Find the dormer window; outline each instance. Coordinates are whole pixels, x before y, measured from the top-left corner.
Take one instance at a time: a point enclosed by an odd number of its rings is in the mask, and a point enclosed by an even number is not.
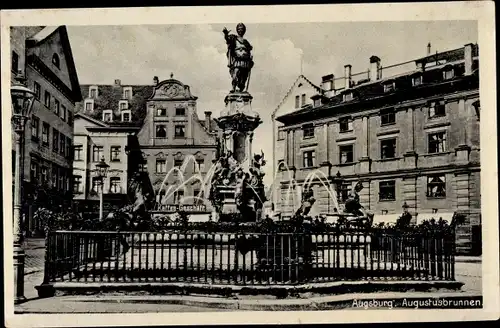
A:
[[[94,103],[93,99],[87,99],[87,101],[86,99],[84,103],[85,109],[85,111],[90,112],[92,112],[94,109]]]
[[[319,107],[321,104],[321,99],[319,98],[315,99],[314,98],[313,106],[315,107]]]
[[[121,112],[121,121],[124,122],[131,122],[131,111],[129,110],[125,110]]]
[[[97,98],[98,94],[98,90],[97,86],[93,86],[89,88],[89,98],[93,99]]]
[[[101,119],[105,122],[112,122],[112,110],[104,110],[103,113],[103,119]]]
[[[123,92],[123,99],[131,99],[132,95],[132,87],[124,87]]]
[[[52,57],[52,64],[59,69],[60,69],[60,59],[58,55],[59,54],[54,53]]]
[[[384,90],[384,94],[385,93],[391,92],[395,90],[395,83],[393,80],[392,82],[388,82],[383,85]]]
[[[120,111],[128,109],[128,101],[126,100],[120,100],[119,103],[119,107]]]
[[[446,66],[443,70],[443,79],[445,80],[449,80],[454,78],[455,74],[454,75],[454,70],[452,66]]]
[[[412,78],[412,86],[418,86],[422,84],[423,82],[423,78],[421,74],[417,74],[419,75],[414,75]]]
[[[354,97],[353,98],[353,93],[351,92],[347,92],[349,93],[345,93],[343,96],[343,100],[344,102],[351,101],[352,101]]]

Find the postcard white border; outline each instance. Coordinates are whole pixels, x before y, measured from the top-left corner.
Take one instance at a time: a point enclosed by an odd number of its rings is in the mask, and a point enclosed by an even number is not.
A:
[[[329,5],[193,7],[169,7],[38,10],[1,11],[1,77],[2,94],[9,94],[10,62],[4,58],[10,58],[9,25],[115,25],[235,23],[241,21],[248,23],[337,22],[465,20],[477,20],[481,60],[480,65],[481,127],[481,175],[483,250],[483,285],[484,308],[479,310],[387,310],[355,311],[247,312],[178,313],[150,314],[103,314],[13,315],[13,284],[6,283],[4,290],[6,309],[6,327],[28,326],[53,327],[74,326],[163,325],[265,323],[325,323],[435,321],[461,321],[499,318],[499,272],[497,180],[496,99],[495,27],[494,2],[486,1],[463,2]],[[4,276],[6,282],[13,282],[12,237],[11,211],[4,213]],[[11,134],[10,111],[2,109],[3,152],[3,168],[11,168]],[[3,185],[4,204],[10,204],[12,200],[11,190],[12,178],[10,170],[3,170]],[[2,97],[2,108],[10,108],[10,97]]]

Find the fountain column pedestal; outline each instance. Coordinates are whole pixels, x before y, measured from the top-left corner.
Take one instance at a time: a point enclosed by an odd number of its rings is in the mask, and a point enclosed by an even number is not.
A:
[[[253,156],[252,152],[253,132],[262,122],[258,114],[252,110],[251,105],[253,97],[247,92],[231,92],[225,98],[225,108],[216,120],[222,134],[223,144],[223,156],[231,155],[231,161],[236,162],[236,166],[230,169],[237,171],[240,169],[246,174],[250,175],[250,171],[253,165]],[[223,179],[224,183],[214,186],[222,203],[219,207],[218,214],[219,220],[226,216],[229,220],[234,214],[239,212],[236,199],[238,191],[237,187],[238,180],[234,174],[229,174],[228,179]],[[259,186],[246,186],[246,188],[262,188]],[[261,203],[256,207],[262,207]]]

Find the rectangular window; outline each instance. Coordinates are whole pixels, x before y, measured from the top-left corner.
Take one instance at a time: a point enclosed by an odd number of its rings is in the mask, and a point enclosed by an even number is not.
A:
[[[167,169],[166,168],[166,160],[164,159],[157,159],[156,162],[156,173],[166,173]]]
[[[160,124],[161,125],[156,125],[155,137],[158,138],[167,138],[167,136],[166,125]]]
[[[51,107],[51,96],[49,92],[47,91],[45,91],[44,98],[44,105],[48,108],[50,109]]]
[[[122,121],[125,122],[129,122],[131,121],[131,117],[130,113],[126,112],[123,112],[122,115]]]
[[[204,159],[196,159],[195,168],[195,172],[201,172],[199,173],[205,172],[205,163]]]
[[[303,138],[307,139],[308,138],[313,138],[314,136],[315,129],[313,124],[306,124],[302,127],[303,133]]]
[[[445,106],[444,102],[432,102],[429,107],[429,118],[442,117],[446,115]]]
[[[61,133],[59,137],[60,141],[60,145],[59,150],[60,154],[64,156],[65,155],[66,147],[66,136],[62,134]]]
[[[300,96],[297,95],[295,98],[295,108],[299,108],[300,106]]]
[[[103,156],[103,146],[94,146],[93,149],[93,162],[97,162],[101,161],[101,160]]]
[[[339,187],[340,187],[339,193],[340,199],[338,200],[342,203],[343,203],[347,200],[352,189],[352,183],[342,182]]]
[[[39,100],[41,99],[41,88],[40,84],[35,81],[34,84],[34,88],[35,98]]]
[[[54,127],[53,129],[53,139],[52,148],[53,152],[58,152],[59,148],[59,133]]]
[[[49,128],[50,128],[48,123],[44,122],[43,121],[42,128],[42,145],[44,146],[48,146],[49,144]]]
[[[396,198],[396,184],[394,180],[390,180],[392,181],[385,181],[379,182],[379,200],[382,201],[394,201]]]
[[[354,161],[353,156],[353,145],[341,145],[343,146],[339,146],[340,162],[340,164],[352,163]]]
[[[315,165],[315,151],[304,151],[303,154],[303,167],[307,168],[314,167]]]
[[[394,109],[385,109],[380,112],[381,121],[381,125],[388,125],[395,124],[396,120],[396,114]]]
[[[428,135],[428,153],[438,153],[445,152],[446,150],[446,132],[442,132],[432,133]]]
[[[306,102],[306,94],[302,94],[301,99],[301,106],[304,106]]]
[[[67,112],[68,118],[68,124],[69,126],[73,126],[73,115],[71,111],[69,111]]]
[[[14,51],[12,51],[11,66],[11,70],[15,73],[17,74],[19,69],[19,58],[18,54]]]
[[[71,159],[72,153],[72,139],[69,137],[67,137],[66,145],[66,149],[65,156],[66,158]]]
[[[175,112],[176,114],[174,115],[179,116],[184,116],[186,115],[185,110],[185,108],[183,107],[176,107]]]
[[[64,190],[65,184],[65,170],[62,168],[60,168],[60,170],[58,182],[58,186],[59,190]]]
[[[120,161],[120,155],[121,147],[119,146],[111,146],[110,155],[111,161],[118,162]]]
[[[396,156],[396,139],[394,138],[392,139],[388,139],[382,140],[380,141],[381,149],[381,158],[384,159],[395,158]]]
[[[345,102],[353,100],[353,93],[351,92],[347,93],[346,92],[343,96],[343,101]]]
[[[55,99],[54,100],[54,112],[58,117],[60,114],[60,104],[59,100]]]
[[[31,126],[31,137],[33,141],[38,142],[39,138],[39,118],[33,115],[32,117]]]
[[[77,175],[73,176],[73,193],[76,194],[82,193],[82,177],[80,176],[75,176]]]
[[[278,140],[284,140],[286,137],[286,131],[282,130],[278,130]]]
[[[178,204],[181,203],[182,200],[184,196],[184,191],[182,190],[178,190],[174,192],[174,204]]]
[[[130,95],[130,90],[125,90],[124,93],[124,97],[125,99],[129,99]]]
[[[423,80],[422,76],[420,75],[418,76],[414,76],[412,79],[412,85],[414,86],[418,86],[422,84]]]
[[[454,78],[454,70],[452,69],[448,69],[443,71],[443,78],[444,80],[448,80]]]
[[[121,193],[121,189],[120,178],[118,177],[111,177],[110,180],[110,193],[116,194]]]
[[[111,122],[112,120],[112,112],[110,111],[103,111],[103,121],[106,122]]]
[[[90,102],[86,102],[85,105],[85,110],[88,111],[93,111],[93,102],[89,101]]]
[[[175,138],[185,138],[185,126],[183,125],[176,125],[175,128]]]
[[[204,203],[204,201],[200,194],[200,189],[193,189],[193,197],[195,197],[193,203],[196,205],[203,205]]]
[[[427,197],[432,198],[442,198],[446,197],[446,179],[445,175],[432,175],[427,177]]]
[[[119,107],[120,110],[124,110],[127,109],[127,103],[125,102],[120,102]]]
[[[387,83],[382,87],[384,87],[384,91],[385,93],[393,91],[395,88],[394,83]]]
[[[341,133],[348,132],[352,131],[353,129],[352,119],[348,117],[347,118],[343,118],[339,119],[339,128]]]
[[[82,161],[83,159],[83,146],[81,145],[75,145],[74,148],[74,161]]]
[[[162,107],[156,109],[156,116],[167,116],[167,109],[165,108],[160,108]]]
[[[67,115],[67,109],[63,104],[61,107],[61,119],[64,121],[66,121]]]
[[[94,98],[93,99],[97,97],[97,90],[95,88],[91,88],[93,89],[90,89],[90,98]]]
[[[181,159],[174,159],[174,166],[180,168],[182,166],[183,162],[183,160]]]

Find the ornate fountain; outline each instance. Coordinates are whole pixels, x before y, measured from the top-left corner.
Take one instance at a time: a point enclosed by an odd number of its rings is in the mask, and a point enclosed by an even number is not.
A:
[[[248,90],[253,62],[251,44],[243,37],[246,31],[244,23],[239,23],[236,29],[238,35],[232,34],[224,27],[223,32],[228,47],[227,54],[229,71],[232,81],[232,88],[225,98],[225,107],[216,121],[220,129],[220,148],[214,172],[212,177],[209,198],[215,210],[218,221],[255,222],[262,217],[263,204],[266,200],[263,181],[264,174],[261,168],[265,165],[264,154],[253,154],[252,147],[254,131],[262,122],[258,114],[251,107],[252,97]]]

